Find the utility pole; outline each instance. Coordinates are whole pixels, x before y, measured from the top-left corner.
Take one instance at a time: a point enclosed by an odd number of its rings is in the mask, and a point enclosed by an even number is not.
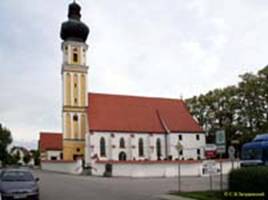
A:
[[[181,168],[180,157],[180,153],[183,149],[183,145],[178,141],[178,142],[176,146],[176,147],[178,154],[178,160],[179,158],[178,163],[178,192],[181,192]]]

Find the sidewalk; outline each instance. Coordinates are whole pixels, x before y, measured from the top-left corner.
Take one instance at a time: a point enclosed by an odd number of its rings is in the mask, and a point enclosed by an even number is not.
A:
[[[193,200],[195,199],[183,197],[179,196],[171,195],[162,195],[157,197],[161,200]]]

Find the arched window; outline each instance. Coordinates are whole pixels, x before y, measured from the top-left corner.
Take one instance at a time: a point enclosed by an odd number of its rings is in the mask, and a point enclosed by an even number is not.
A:
[[[105,139],[102,137],[101,136],[100,143],[100,155],[101,157],[105,157],[106,155],[106,148]]]
[[[120,148],[125,148],[125,142],[124,138],[120,138],[119,145]]]
[[[160,160],[162,155],[160,154],[162,154],[161,151],[161,141],[159,137],[156,142],[157,155],[157,159]]]
[[[140,138],[138,143],[139,149],[139,156],[144,156],[144,145],[143,140],[144,139]]]
[[[77,48],[73,48],[72,59],[73,63],[76,63],[74,64],[78,63],[79,59],[78,58],[78,49]]]
[[[124,152],[120,152],[119,155],[119,160],[121,161],[125,161],[126,159],[126,153]]]

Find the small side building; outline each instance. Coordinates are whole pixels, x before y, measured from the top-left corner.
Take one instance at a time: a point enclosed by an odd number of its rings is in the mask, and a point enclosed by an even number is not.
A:
[[[62,160],[62,133],[41,132],[40,132],[39,147],[40,153],[40,157],[41,161],[44,160]]]

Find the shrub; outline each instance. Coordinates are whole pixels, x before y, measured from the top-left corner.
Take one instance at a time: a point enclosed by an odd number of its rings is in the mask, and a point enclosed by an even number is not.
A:
[[[230,191],[243,192],[264,192],[268,195],[268,167],[263,167],[257,166],[259,167],[248,167],[232,170],[230,174],[229,175],[229,189]]]

